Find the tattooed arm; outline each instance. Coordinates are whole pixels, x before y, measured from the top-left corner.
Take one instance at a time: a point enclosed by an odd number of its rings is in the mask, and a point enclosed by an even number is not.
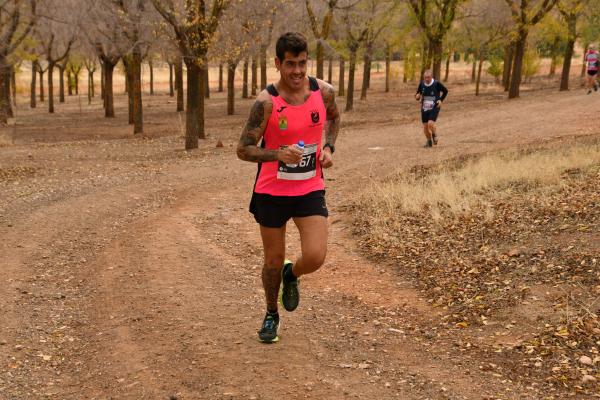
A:
[[[318,80],[323,100],[326,110],[325,141],[326,145],[334,146],[338,135],[340,124],[340,116],[335,97],[335,92],[331,84]],[[330,147],[324,147],[320,159],[322,166],[325,168],[332,166],[332,152]]]
[[[257,146],[264,133],[272,111],[272,104],[269,93],[265,90],[259,94],[250,112],[250,115],[240,137],[237,149],[237,154],[240,159],[252,162],[257,162],[282,161],[288,163],[296,163],[301,160],[302,152],[294,147],[279,150],[269,149],[265,149]]]

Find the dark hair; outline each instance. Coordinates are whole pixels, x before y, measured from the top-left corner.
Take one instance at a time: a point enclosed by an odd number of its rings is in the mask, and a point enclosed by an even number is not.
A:
[[[296,56],[303,52],[307,52],[307,41],[306,37],[302,34],[297,32],[287,32],[279,37],[276,43],[276,55],[279,60],[283,61],[285,56],[285,52],[289,52]]]

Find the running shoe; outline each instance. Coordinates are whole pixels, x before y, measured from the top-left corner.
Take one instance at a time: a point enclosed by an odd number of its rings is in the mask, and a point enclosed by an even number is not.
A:
[[[277,334],[279,326],[279,318],[272,315],[268,313],[266,313],[261,329],[258,332],[259,340],[265,343],[273,343],[279,340],[278,334]]]
[[[285,260],[284,265],[282,269],[282,278],[281,303],[286,310],[290,312],[295,310],[298,306],[299,302],[299,282],[297,278],[291,281],[285,278],[287,271],[291,269],[294,266],[290,260]]]
[[[437,145],[438,143],[438,141],[436,133],[433,133],[432,135],[432,139],[433,145]]]
[[[424,147],[426,148],[430,148],[433,147],[433,143],[432,139],[428,139]]]
[[[587,93],[587,95],[590,95],[592,92],[591,88]]]
[[[598,91],[598,84],[594,84],[594,91]]]

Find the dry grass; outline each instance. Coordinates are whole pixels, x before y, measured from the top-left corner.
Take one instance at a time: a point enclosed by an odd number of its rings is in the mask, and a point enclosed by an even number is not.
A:
[[[486,198],[500,196],[513,186],[518,185],[551,187],[560,184],[561,175],[570,170],[583,169],[600,163],[600,143],[578,144],[558,150],[542,150],[530,153],[513,152],[487,156],[467,161],[456,167],[447,164],[421,176],[414,174],[402,173],[383,183],[375,184],[362,195],[360,203],[369,205],[369,209],[377,213],[381,221],[392,219],[399,212],[414,214],[427,212],[436,219],[445,216],[454,217],[467,214],[475,207],[486,207]]]

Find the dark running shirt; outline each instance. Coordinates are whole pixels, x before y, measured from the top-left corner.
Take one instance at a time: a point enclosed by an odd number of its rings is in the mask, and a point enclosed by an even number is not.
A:
[[[440,82],[436,80],[433,80],[432,84],[428,86],[422,81],[420,82],[416,93],[421,94],[421,102],[423,111],[428,111],[434,109],[438,100],[442,101],[447,97],[448,93],[448,89]]]

